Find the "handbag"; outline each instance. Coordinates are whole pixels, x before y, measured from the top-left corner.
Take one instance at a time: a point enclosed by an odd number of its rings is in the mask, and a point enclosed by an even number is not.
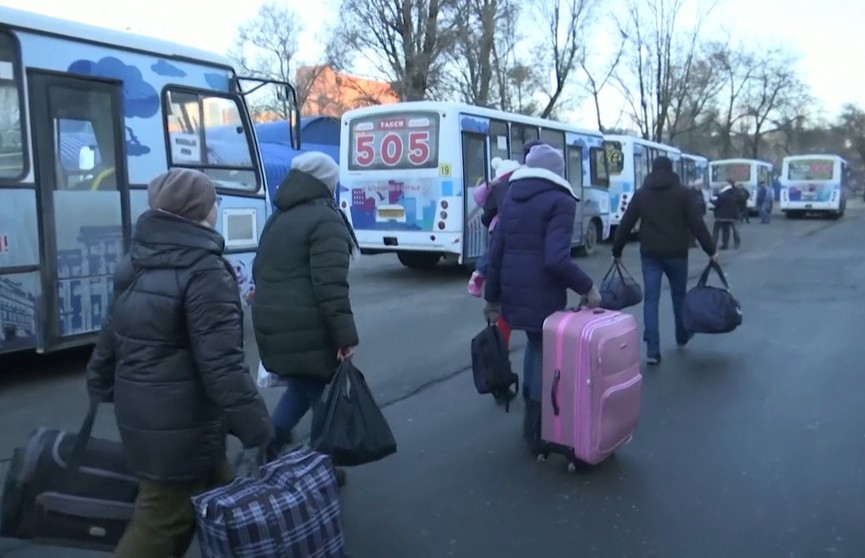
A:
[[[601,301],[600,308],[618,311],[640,304],[643,300],[643,293],[640,285],[620,262],[614,261],[602,280],[600,288]]]

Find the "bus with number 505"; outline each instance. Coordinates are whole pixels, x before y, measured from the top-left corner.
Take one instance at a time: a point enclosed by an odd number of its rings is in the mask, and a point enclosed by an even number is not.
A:
[[[488,234],[481,221],[482,209],[474,201],[470,190],[491,178],[493,158],[511,159],[521,163],[523,159],[523,145],[531,140],[541,140],[562,151],[566,162],[566,178],[579,198],[573,236],[573,249],[586,253],[592,253],[599,242],[609,237],[609,202],[607,171],[603,137],[599,132],[581,129],[563,123],[459,103],[422,101],[391,104],[347,111],[342,117],[339,204],[355,229],[363,254],[395,253],[402,264],[411,268],[432,268],[443,260],[465,265],[472,263],[488,249]]]

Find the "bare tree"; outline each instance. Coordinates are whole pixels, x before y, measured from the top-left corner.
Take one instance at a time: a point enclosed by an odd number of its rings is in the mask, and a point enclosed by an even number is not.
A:
[[[757,71],[758,61],[755,54],[741,46],[732,48],[726,44],[716,43],[711,46],[710,62],[720,74],[723,82],[723,86],[716,100],[716,133],[721,142],[721,155],[728,158],[734,154],[733,131],[746,116],[743,106],[743,99]]]
[[[420,100],[441,87],[448,49],[453,48],[455,30],[454,15],[457,0],[342,0],[340,12],[340,24],[336,35],[344,48],[346,54],[363,57],[391,81],[395,91],[401,100]]]
[[[855,154],[859,161],[859,165],[865,165],[865,111],[853,104],[848,104],[844,106],[836,124],[834,127],[842,138],[845,149]]]
[[[291,9],[273,0],[260,6],[254,17],[239,27],[232,56],[243,71],[251,77],[278,80],[295,84],[299,106],[303,106],[320,72],[328,66],[325,60],[311,66],[314,70],[311,74],[307,73],[301,83],[295,83],[293,73],[299,65],[296,56],[298,49],[298,41],[304,30],[299,16]],[[278,98],[276,89],[267,89],[265,96],[256,96],[251,100],[252,110],[257,113],[268,113],[282,119],[288,118],[288,107],[285,100]]]
[[[616,71],[616,82],[631,108],[631,116],[644,138],[657,141],[664,141],[671,120],[676,121],[675,107],[677,96],[682,97],[682,84],[688,81],[694,65],[702,22],[713,8],[713,4],[700,6],[694,21],[682,26],[679,15],[685,0],[626,0],[626,14],[623,21],[619,21],[620,32],[627,38],[626,63],[620,65],[621,72]]]
[[[705,118],[707,111],[724,86],[723,76],[717,69],[712,60],[713,51],[704,49],[695,53],[692,48],[688,53],[682,67],[677,68],[678,81],[674,83],[672,99],[667,118],[667,138],[672,143],[681,136],[703,131],[709,127],[709,122]]]
[[[596,72],[590,69],[589,57],[589,52],[583,48],[580,58],[580,66],[587,80],[586,87],[593,99],[596,115],[598,130],[604,133],[605,129],[602,120],[600,98],[600,94],[604,90],[615,73],[625,51],[626,45],[626,37],[622,34],[620,43],[616,53],[603,69]]]

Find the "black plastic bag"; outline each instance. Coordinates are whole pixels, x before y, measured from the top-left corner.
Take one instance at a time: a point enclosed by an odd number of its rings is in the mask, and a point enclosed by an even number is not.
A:
[[[619,311],[640,304],[643,300],[643,294],[641,286],[620,262],[615,261],[601,281],[600,293],[602,301],[600,307],[605,309]]]
[[[386,420],[374,399],[362,373],[350,360],[346,359],[340,365],[336,374],[327,391],[323,405],[321,403],[313,416],[312,447],[317,451],[329,455],[336,466],[355,466],[377,461],[397,452],[397,446],[394,436]]]

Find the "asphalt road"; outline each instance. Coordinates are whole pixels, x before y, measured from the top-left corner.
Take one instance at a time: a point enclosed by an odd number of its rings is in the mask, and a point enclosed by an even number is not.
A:
[[[674,349],[669,302],[662,302],[663,365],[646,371],[641,422],[635,439],[612,460],[594,470],[568,475],[561,459],[538,464],[527,455],[519,439],[520,404],[508,414],[474,392],[469,371],[468,342],[482,325],[481,302],[465,294],[466,273],[452,267],[424,273],[404,269],[392,256],[362,257],[352,272],[352,294],[362,340],[356,359],[385,408],[400,443],[399,454],[382,462],[352,470],[344,492],[346,523],[351,549],[357,557],[516,557],[562,554],[585,556],[865,556],[865,533],[859,528],[865,507],[865,411],[861,365],[865,352],[857,334],[865,328],[860,290],[865,274],[860,241],[865,209],[852,203],[842,221],[776,219],[771,226],[743,225],[743,249],[724,253],[721,261],[744,308],[745,325],[726,336],[696,338],[682,355]],[[0,460],[38,424],[75,430],[87,405],[80,371],[87,353],[69,353],[51,364],[17,361],[18,370],[0,379]],[[36,547],[16,541],[0,540],[0,557],[96,557],[104,554]],[[610,264],[607,246],[596,255],[576,260],[598,280]],[[112,413],[106,411],[97,425],[97,435],[116,437]],[[639,276],[636,244],[626,249],[626,265]],[[706,261],[695,249],[691,265],[694,278]],[[258,365],[253,342],[249,339],[249,364]],[[278,390],[263,390],[270,405],[276,402]],[[524,339],[516,333],[513,350],[520,353]]]

